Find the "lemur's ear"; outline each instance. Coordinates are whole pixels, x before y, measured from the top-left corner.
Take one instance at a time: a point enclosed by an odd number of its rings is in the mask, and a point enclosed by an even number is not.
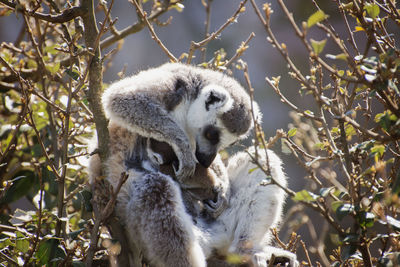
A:
[[[223,106],[223,103],[224,105],[226,99],[226,95],[220,92],[212,90],[210,90],[207,95],[205,103],[206,110],[208,111],[210,108],[210,106],[214,106],[216,107]]]

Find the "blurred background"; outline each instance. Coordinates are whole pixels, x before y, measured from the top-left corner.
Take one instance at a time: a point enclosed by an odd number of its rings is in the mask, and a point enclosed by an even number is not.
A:
[[[247,39],[251,32],[256,33],[242,59],[248,64],[251,81],[255,91],[255,98],[259,105],[263,114],[263,128],[267,137],[274,135],[277,129],[283,128],[287,132],[291,120],[288,107],[282,103],[277,95],[266,83],[265,77],[281,76],[281,90],[292,102],[301,107],[307,107],[311,102],[305,97],[299,97],[298,84],[289,78],[287,66],[283,62],[281,56],[266,40],[267,36],[265,31],[250,4],[247,3],[245,12],[240,15],[237,22],[229,26],[224,30],[219,38],[211,42],[207,49],[207,60],[211,59],[216,51],[222,48],[227,52],[227,58],[232,57],[241,43]],[[173,16],[171,23],[164,27],[155,27],[155,31],[166,46],[176,57],[188,52],[191,40],[198,41],[204,40],[206,12],[200,0],[183,1],[184,7],[182,12],[175,11],[169,12],[161,17],[159,21],[167,21],[169,17]],[[168,61],[168,57],[152,39],[148,29],[143,30],[124,39],[123,47],[114,57],[104,73],[104,83],[110,83],[120,78],[117,73],[124,71],[127,76],[149,67],[157,66]],[[294,56],[295,62],[300,69],[308,70],[308,55],[304,48],[296,37],[292,28],[278,5],[274,1],[271,6],[274,11],[271,18],[271,25],[278,40],[286,45],[290,54]],[[289,186],[293,191],[298,191],[304,188],[306,182],[304,170],[298,166],[293,157],[281,152],[281,146],[278,142],[273,149],[284,161],[284,166],[289,179]],[[235,0],[212,0],[211,5],[211,17],[210,32],[215,31],[234,13],[241,1]],[[112,17],[119,17],[115,27],[120,30],[137,22],[136,12],[132,4],[127,1],[117,0],[112,10]],[[23,20],[20,16],[0,17],[0,42],[14,42],[22,26]],[[287,1],[287,5],[294,14],[294,18],[299,25],[316,11],[311,1]],[[335,25],[335,18],[338,14],[337,10],[332,10],[328,1],[322,1],[321,6],[330,17],[330,21],[334,24],[340,33],[341,24]],[[308,230],[302,227],[297,231],[307,243]],[[244,85],[243,71],[235,71],[234,76]],[[286,230],[289,225],[285,225],[281,233],[282,238],[286,241],[290,235]],[[318,41],[325,37],[316,32],[310,34]],[[200,58],[198,54],[193,63],[200,63]],[[288,199],[287,210],[292,205],[292,201]],[[99,20],[102,20],[103,12],[99,12]],[[317,216],[310,210],[310,217]],[[329,43],[326,49],[329,53]],[[260,6],[265,2],[259,1]],[[299,255],[303,251],[299,248]]]

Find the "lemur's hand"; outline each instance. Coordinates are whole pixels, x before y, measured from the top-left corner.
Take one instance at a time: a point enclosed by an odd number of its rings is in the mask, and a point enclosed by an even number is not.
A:
[[[176,178],[177,178],[178,182],[183,183],[185,183],[185,180],[190,179],[193,175],[195,172],[197,161],[192,153],[189,150],[186,154],[183,150],[182,153],[181,157],[179,157],[179,165],[178,167],[173,164],[173,166]]]
[[[204,207],[209,215],[214,219],[218,217],[228,206],[228,200],[223,189],[219,187],[212,190],[216,193],[216,195],[215,199],[205,200],[204,203]]]

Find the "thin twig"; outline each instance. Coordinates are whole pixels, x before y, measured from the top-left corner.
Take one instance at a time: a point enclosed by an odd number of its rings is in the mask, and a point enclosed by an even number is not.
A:
[[[39,200],[38,207],[39,205],[38,214],[38,221],[34,240],[29,252],[28,256],[25,259],[24,267],[25,266],[29,266],[29,262],[35,251],[38,244],[40,240],[41,229],[42,225],[42,219],[43,203],[44,185],[42,177],[43,172],[39,169],[38,168],[39,184],[40,187],[39,192]]]
[[[128,179],[128,175],[126,173],[122,173],[117,186],[113,192],[110,198],[105,207],[102,211],[99,211],[96,206],[95,212],[97,209],[97,215],[95,219],[95,223],[91,232],[91,234],[90,245],[87,254],[85,263],[87,267],[92,267],[93,257],[97,247],[98,237],[99,237],[98,232],[100,225],[112,214],[117,198],[117,196],[122,186],[126,181]]]
[[[313,266],[311,262],[311,259],[310,259],[308,251],[305,244],[301,239],[300,242],[302,246],[306,256],[306,258],[308,262],[309,266]]]
[[[309,118],[316,121],[321,121],[321,118],[317,117],[310,112],[303,111],[285,97],[281,92],[276,82],[266,77],[266,80],[267,82],[274,90],[279,96],[281,100],[281,102],[285,103],[287,105],[296,112],[307,118]]]
[[[137,11],[141,18],[145,23],[149,29],[151,35],[153,40],[157,43],[170,59],[172,62],[176,62],[178,61],[176,57],[169,51],[156,34],[152,25],[149,21],[147,15],[140,6],[137,2],[136,0],[130,0],[131,3],[136,7]]]
[[[359,51],[357,45],[355,41],[353,32],[351,31],[349,23],[346,15],[343,9],[342,5],[341,0],[335,0],[338,6],[339,11],[341,14],[345,22],[347,32],[349,36],[351,41],[350,42],[354,50],[357,55],[359,54]]]
[[[142,20],[138,22],[119,31],[116,30],[113,35],[106,38],[100,42],[100,46],[102,50],[121,40],[128,36],[128,35],[136,33],[140,31],[146,26],[145,22]],[[158,9],[150,14],[147,18],[149,22],[153,22],[154,21],[168,10],[167,8],[158,8]]]
[[[213,0],[207,0],[207,2],[204,0],[202,0],[202,2],[205,7],[206,12],[205,29],[205,35],[204,33],[205,38],[208,38],[210,36],[209,31],[210,31],[211,17],[211,4]],[[202,52],[201,61],[204,62],[206,61],[206,58],[207,46],[204,46],[202,50]]]
[[[236,51],[235,55],[225,64],[225,67],[228,67],[236,60],[247,50],[249,42],[251,41],[251,39],[255,37],[255,36],[254,32],[252,32],[247,39],[243,42],[242,43]]]
[[[62,165],[60,179],[58,179],[58,196],[57,201],[58,219],[56,226],[56,236],[60,236],[63,233],[65,233],[65,229],[66,223],[60,219],[67,215],[64,201],[65,197],[65,179],[67,171],[67,167],[69,162],[68,155],[69,133],[69,129],[71,113],[72,97],[72,82],[70,82],[70,86],[68,88],[68,97],[66,111],[63,122],[62,146],[61,149],[61,167]]]
[[[0,250],[0,257],[4,258],[5,260],[12,264],[14,265],[12,266],[19,266],[19,264],[13,259],[4,253]]]
[[[21,127],[28,112],[28,110],[29,98],[25,97],[24,98],[23,106],[20,113],[19,114],[19,119],[14,130],[13,136],[5,150],[2,153],[0,159],[0,164],[4,162],[3,161],[11,150],[17,140],[17,135],[19,131],[20,127]],[[28,83],[20,76],[19,72],[15,71],[13,67],[5,60],[0,56],[0,62],[4,65],[13,73],[18,77],[20,84],[21,88],[22,88]],[[23,89],[20,93],[25,93]]]
[[[190,47],[187,60],[187,63],[190,64],[192,60],[195,50],[196,50],[204,46],[219,36],[223,30],[235,21],[239,15],[239,14],[243,12],[243,8],[247,1],[248,0],[243,0],[239,5],[239,6],[231,17],[217,30],[211,34],[206,38],[200,42],[196,42],[192,41]]]
[[[0,4],[1,3],[14,10],[22,13],[25,15],[29,16],[46,21],[54,23],[64,23],[72,20],[77,17],[82,16],[85,14],[85,10],[79,6],[76,6],[63,10],[61,14],[55,15],[39,13],[40,12],[30,11],[25,9],[20,5],[19,4],[17,8],[17,3],[11,2],[7,0],[0,0]]]

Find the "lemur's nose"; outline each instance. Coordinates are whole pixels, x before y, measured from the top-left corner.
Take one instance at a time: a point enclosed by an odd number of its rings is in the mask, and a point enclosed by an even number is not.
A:
[[[207,154],[206,153],[202,153],[197,150],[195,155],[198,161],[203,167],[208,168],[211,164],[215,158],[217,153]]]

